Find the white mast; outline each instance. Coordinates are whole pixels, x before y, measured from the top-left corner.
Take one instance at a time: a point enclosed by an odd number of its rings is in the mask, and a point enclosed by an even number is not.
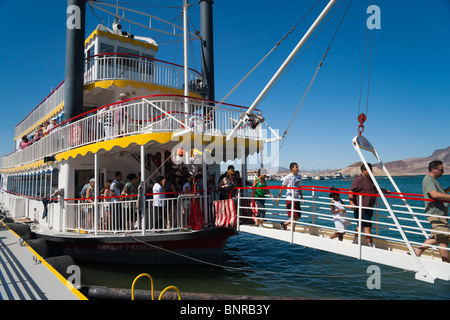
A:
[[[184,26],[184,80],[184,94],[186,98],[185,99],[185,125],[187,128],[188,124],[189,101],[188,97],[189,95],[189,83],[188,71],[189,73],[188,64],[188,40],[187,36],[188,36],[187,32],[188,26],[188,12],[189,0],[184,0],[183,12],[184,22],[183,20]]]
[[[237,130],[249,119],[249,115],[255,110],[257,106],[262,100],[267,93],[283,72],[300,50],[315,30],[337,1],[338,0],[331,0],[306,33],[279,69],[263,90],[253,103],[246,113],[243,113],[239,122],[232,131],[227,137],[227,141],[229,141]]]

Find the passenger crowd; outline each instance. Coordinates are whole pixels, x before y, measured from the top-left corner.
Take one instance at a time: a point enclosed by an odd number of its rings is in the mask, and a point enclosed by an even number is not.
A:
[[[95,139],[103,139],[108,140],[115,136],[119,137],[129,132],[129,123],[127,108],[122,107],[126,105],[122,101],[130,98],[128,93],[121,93],[119,96],[119,102],[111,108],[109,105],[96,111],[83,115],[83,117],[88,117],[96,113],[98,123],[93,124],[88,123],[89,128],[87,136],[86,136],[89,141],[93,141]],[[38,126],[34,132],[27,135],[22,136],[19,148],[23,149],[38,141],[47,134],[53,128],[58,125],[58,117],[53,117],[50,122],[48,120],[44,123]],[[81,136],[76,137],[75,133],[72,138],[75,145],[77,142],[81,142]],[[98,124],[98,128],[93,128],[97,126]]]
[[[51,122],[47,120],[43,124],[39,125],[35,131],[34,132],[27,135],[23,135],[21,139],[22,140],[19,147],[20,149],[24,149],[30,145],[38,141],[43,137],[48,134],[48,133],[53,127],[57,126],[57,117],[52,117]]]

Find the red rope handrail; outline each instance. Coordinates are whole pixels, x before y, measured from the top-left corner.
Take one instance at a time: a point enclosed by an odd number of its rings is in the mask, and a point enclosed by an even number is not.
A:
[[[338,191],[333,190],[333,191],[329,190],[329,187],[313,186],[303,186],[299,188],[293,187],[271,186],[265,187],[236,187],[235,189],[241,190],[248,189],[260,189],[277,190],[281,189],[286,190],[316,191],[330,193],[349,194],[365,196],[376,197],[382,197],[378,194],[360,193],[352,192],[348,189],[338,188]],[[450,201],[443,201],[431,199],[426,199],[422,194],[417,194],[409,193],[410,197],[400,196],[406,193],[389,192],[391,193],[383,195],[387,198],[400,199],[421,201],[434,202],[450,202]],[[349,190],[347,191],[340,191],[342,190]],[[316,190],[318,189],[324,189],[322,190]]]

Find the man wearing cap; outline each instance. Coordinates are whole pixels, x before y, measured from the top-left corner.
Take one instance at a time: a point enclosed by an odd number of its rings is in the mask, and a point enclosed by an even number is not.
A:
[[[53,128],[57,125],[57,121],[56,117],[54,117],[51,119],[51,123],[47,126],[46,131],[47,132]]]

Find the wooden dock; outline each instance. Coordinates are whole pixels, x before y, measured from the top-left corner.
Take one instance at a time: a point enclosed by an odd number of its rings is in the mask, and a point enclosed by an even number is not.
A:
[[[0,226],[0,300],[87,300],[87,298],[82,294],[69,282],[38,254],[23,240],[5,224],[1,221]]]

